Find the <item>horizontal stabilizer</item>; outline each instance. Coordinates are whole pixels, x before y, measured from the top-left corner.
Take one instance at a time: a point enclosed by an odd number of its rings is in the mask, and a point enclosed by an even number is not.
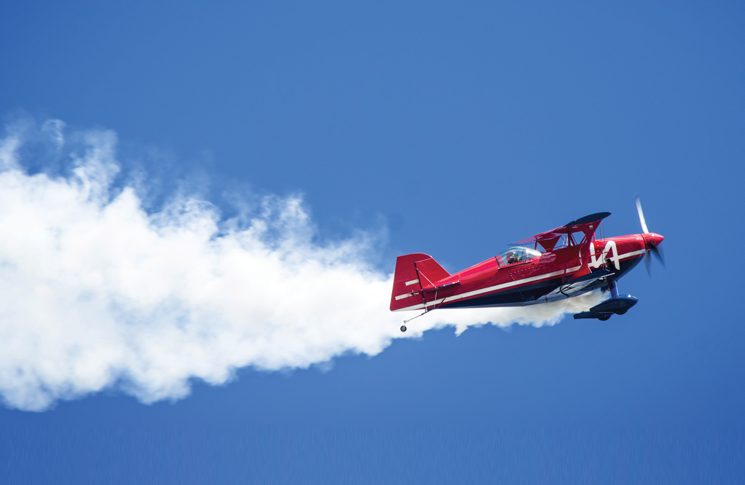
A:
[[[450,276],[450,274],[445,270],[432,258],[424,259],[415,263],[423,290],[424,289],[436,286],[436,282]]]
[[[461,284],[458,280],[454,282],[450,282],[440,286],[435,286],[422,289],[422,293],[425,294],[435,293],[441,291],[447,290],[455,287]]]

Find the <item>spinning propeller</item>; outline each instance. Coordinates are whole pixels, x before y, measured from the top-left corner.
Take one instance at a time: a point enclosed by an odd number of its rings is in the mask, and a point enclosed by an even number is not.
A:
[[[637,193],[634,198],[640,221],[644,235],[644,239],[646,244],[646,249],[644,261],[648,273],[651,277],[651,264],[650,251],[659,261],[665,267],[664,253],[661,246],[664,237],[654,233],[650,233],[647,227],[643,213],[641,203]]]

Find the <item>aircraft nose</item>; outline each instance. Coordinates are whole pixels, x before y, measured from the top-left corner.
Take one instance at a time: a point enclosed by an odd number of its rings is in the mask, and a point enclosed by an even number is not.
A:
[[[658,234],[654,233],[648,233],[644,235],[645,242],[646,241],[650,246],[655,247],[657,247],[664,239],[664,237]]]

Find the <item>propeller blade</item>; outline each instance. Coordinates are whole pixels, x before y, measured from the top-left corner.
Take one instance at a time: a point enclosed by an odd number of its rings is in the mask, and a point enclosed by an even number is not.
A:
[[[656,246],[651,249],[652,252],[657,258],[663,266],[665,269],[666,267],[664,253],[664,252],[661,245]]]
[[[637,209],[639,217],[643,232],[645,234],[649,233],[642,210],[641,203],[637,192],[634,197],[635,202]]]
[[[644,261],[646,269],[651,278],[651,262],[650,251],[659,261],[666,269],[664,254],[661,245],[654,246],[655,242],[662,238],[653,236],[649,239],[645,238],[647,249],[644,256]],[[634,195],[634,199],[642,229],[644,234],[649,234],[648,228],[644,216],[640,200],[638,193]]]

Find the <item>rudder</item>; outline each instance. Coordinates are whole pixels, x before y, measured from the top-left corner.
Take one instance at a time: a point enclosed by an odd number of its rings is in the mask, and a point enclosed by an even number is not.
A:
[[[394,280],[390,304],[390,311],[397,311],[421,303],[420,299],[413,298],[415,292],[435,286],[436,282],[450,276],[431,256],[420,252],[397,257],[394,275]]]

